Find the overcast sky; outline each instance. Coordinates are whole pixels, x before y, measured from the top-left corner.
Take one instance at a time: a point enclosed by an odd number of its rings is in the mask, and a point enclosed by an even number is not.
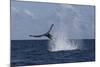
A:
[[[30,2],[20,2],[12,1],[11,4],[11,39],[14,40],[35,39],[47,39],[46,37],[36,38],[30,38],[28,35],[32,34],[35,35],[41,34],[47,32],[49,29],[52,23],[53,25],[54,23],[54,28],[52,29],[51,34],[58,33],[58,31],[61,32],[63,32],[64,36],[68,38],[69,39],[93,39],[94,37],[94,31],[95,17],[94,6],[84,5],[85,6],[81,5],[82,6],[78,5],[61,4],[47,3]]]

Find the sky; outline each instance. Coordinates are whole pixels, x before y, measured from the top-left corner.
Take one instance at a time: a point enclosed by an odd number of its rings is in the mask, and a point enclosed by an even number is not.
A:
[[[86,5],[77,5],[67,4],[53,3],[49,3],[33,2],[20,2],[12,1],[11,4],[11,40],[19,40],[42,39],[49,39],[45,37],[37,38],[31,38],[27,35],[33,34],[34,35],[42,34],[48,31],[52,23],[53,25],[54,23],[54,26],[51,32],[50,33],[55,36],[59,34],[59,37],[61,33],[62,34],[68,39],[94,39],[95,37],[95,8],[94,6]]]

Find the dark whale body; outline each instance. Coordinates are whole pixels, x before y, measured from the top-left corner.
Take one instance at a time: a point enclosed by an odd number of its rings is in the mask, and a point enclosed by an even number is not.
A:
[[[53,24],[52,24],[49,30],[49,31],[44,34],[38,35],[28,35],[31,37],[40,37],[45,36],[52,40],[52,36],[53,37],[50,33],[50,31],[51,31],[53,26],[55,25]]]

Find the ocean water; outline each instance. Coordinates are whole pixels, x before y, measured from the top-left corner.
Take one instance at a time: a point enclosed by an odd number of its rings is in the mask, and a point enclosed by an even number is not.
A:
[[[83,46],[80,49],[72,50],[56,51],[52,52],[54,51],[49,51],[48,48],[49,40],[11,40],[11,66],[13,67],[20,66],[35,65],[50,64],[65,63],[69,63],[80,62],[95,61],[95,39],[81,39],[73,40],[75,39],[71,40],[68,40],[72,42],[72,41],[83,42],[79,44]],[[66,46],[67,48],[67,45]]]

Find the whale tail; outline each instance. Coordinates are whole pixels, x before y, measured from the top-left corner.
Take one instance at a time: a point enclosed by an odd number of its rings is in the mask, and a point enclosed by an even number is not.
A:
[[[54,25],[53,23],[50,28],[46,33],[39,35],[28,35],[31,37],[40,37],[45,36],[49,38],[49,39],[53,38],[51,37],[52,35],[50,33]]]
[[[53,23],[50,28],[46,34],[49,34],[51,31],[54,25]]]

